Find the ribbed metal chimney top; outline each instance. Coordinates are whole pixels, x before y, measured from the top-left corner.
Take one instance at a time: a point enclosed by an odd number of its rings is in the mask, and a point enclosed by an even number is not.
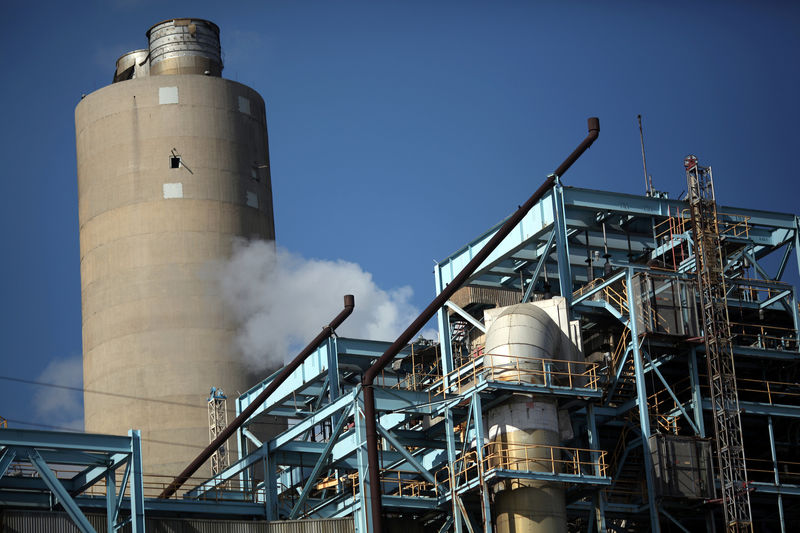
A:
[[[220,31],[217,25],[207,20],[194,18],[176,18],[160,22],[151,27],[146,34],[149,40],[150,64],[150,75],[175,74],[202,74],[219,77],[223,68],[219,35]]]
[[[193,74],[220,77],[223,67],[219,34],[219,27],[211,21],[195,18],[176,18],[162,21],[152,26],[146,33],[149,43],[148,49],[135,50],[122,55],[117,61],[113,81],[114,83],[140,77],[173,74]]]

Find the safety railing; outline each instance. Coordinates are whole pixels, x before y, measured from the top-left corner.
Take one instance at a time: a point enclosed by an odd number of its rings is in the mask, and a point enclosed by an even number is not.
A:
[[[599,450],[528,444],[490,443],[484,446],[484,464],[487,471],[493,468],[539,472],[547,472],[552,474],[589,475],[606,477],[606,451]]]
[[[597,362],[573,361],[524,357],[509,355],[484,354],[481,358],[469,362],[449,373],[446,388],[443,379],[437,380],[431,389],[437,394],[461,394],[481,381],[517,384],[533,384],[594,391],[598,390]]]
[[[243,487],[238,478],[227,480],[227,488],[218,488],[199,495],[196,499],[207,501],[263,501],[264,489],[260,488]],[[172,476],[149,474],[142,474],[143,494],[145,498],[157,498],[161,493],[173,480]],[[12,463],[7,471],[6,476],[18,478],[40,478],[39,473],[33,466],[27,463]],[[107,492],[106,479],[100,479],[80,494],[105,497]],[[71,469],[67,467],[55,468],[50,468],[59,480],[68,481],[79,473],[80,469]],[[180,491],[171,497],[173,499],[181,499],[191,488],[206,482],[209,478],[189,478],[185,485],[187,489]],[[118,491],[123,475],[121,471],[114,472]],[[125,493],[130,493],[128,488]]]
[[[481,467],[484,473],[490,473],[493,469],[510,470],[531,473],[542,473],[556,475],[607,477],[606,451],[600,450],[530,444],[489,443],[483,446],[483,462],[479,466],[476,450],[471,450],[459,457],[453,464],[453,474],[457,485],[462,485],[470,480],[479,478]],[[450,469],[444,468],[436,472],[436,481],[444,484],[449,481]]]
[[[750,223],[750,217],[742,215],[727,213],[719,213],[717,214],[720,235],[727,235],[735,237],[749,237]]]
[[[390,496],[405,497],[438,497],[440,494],[437,485],[420,478],[420,473],[415,471],[388,469],[381,470],[380,479],[383,491],[383,494]],[[351,487],[352,493],[354,498],[358,498],[358,494],[360,490],[360,480],[357,472],[346,476],[348,483]]]
[[[615,479],[612,485],[604,489],[608,502],[613,503],[631,504],[635,502],[644,500],[646,493],[646,484],[644,479]]]
[[[800,383],[761,379],[749,378],[745,378],[737,376],[736,380],[738,396],[740,400],[762,403],[770,405],[797,405],[800,401]],[[700,389],[705,398],[708,396],[708,390],[707,375],[701,373],[700,378]]]
[[[419,364],[413,367],[411,371],[395,383],[390,388],[404,390],[413,390],[415,391],[424,390],[429,387],[431,383],[441,378],[441,374],[436,371],[438,369],[432,369]]]
[[[436,357],[421,358],[419,351],[421,350],[412,343],[410,347],[411,352],[403,363],[410,363],[410,370],[402,376],[394,372],[382,371],[378,378],[377,383],[387,387],[395,389],[420,391],[428,389],[433,381],[441,378],[441,369],[439,365],[440,360],[438,347],[435,348]]]
[[[730,322],[730,327],[732,342],[737,345],[757,347],[764,349],[773,349],[795,351],[798,349],[797,337],[797,331],[793,328],[770,325],[750,323]]]
[[[737,378],[737,388],[740,398],[743,397],[772,405],[776,404],[789,405],[798,405],[800,402],[800,383],[752,379],[748,378]]]
[[[685,236],[692,232],[691,215],[688,208],[680,211],[676,209],[674,215],[670,209],[666,218],[653,226],[654,238],[656,245],[670,245],[663,258],[662,269],[676,271],[683,261],[689,257],[688,249],[685,245]],[[717,213],[716,220],[719,235],[742,238],[749,238],[750,217],[729,213]]]
[[[748,457],[746,460],[746,466],[748,481],[753,482],[775,483],[776,468],[779,484],[800,484],[800,463],[780,460],[774,462],[770,459],[752,458]]]
[[[668,216],[660,222],[654,225],[654,231],[657,241],[666,237],[684,234],[688,232],[691,228],[691,215],[689,209],[685,209]],[[750,223],[750,217],[743,215],[718,212],[717,219],[719,228],[718,231],[720,235],[729,235],[735,237],[749,237]]]
[[[232,478],[217,487],[202,493],[192,499],[220,502],[229,501],[264,501],[265,491],[263,487],[256,487],[254,480],[244,485],[237,478]],[[173,480],[173,476],[143,474],[143,492],[145,498],[157,498]],[[183,498],[184,494],[193,488],[207,482],[210,478],[189,478],[184,485],[188,489],[177,493],[170,498]]]
[[[791,285],[782,282],[759,279],[745,278],[737,278],[730,281],[728,300],[737,299],[743,302],[750,302],[759,303],[771,299],[792,288]],[[729,306],[735,303],[730,301]]]
[[[620,363],[623,356],[626,352],[628,347],[628,343],[630,338],[630,331],[627,327],[624,328],[621,336],[619,340],[616,344],[612,353],[612,363],[613,371],[616,371]]]
[[[625,424],[622,429],[612,452],[610,464],[611,466],[612,473],[615,473],[620,464],[628,442],[628,437],[631,431],[631,425]]]
[[[662,432],[678,433],[678,422],[682,414],[679,410],[678,405],[673,397],[666,388],[661,388],[648,397],[648,408],[651,419]],[[687,376],[671,383],[671,388],[672,392],[679,400],[684,399],[687,401],[691,399],[691,389],[690,378]]]
[[[671,208],[668,215],[665,219],[660,222],[655,224],[653,228],[655,236],[657,242],[687,233],[687,225],[691,222],[688,218],[689,214],[687,210],[684,210],[685,217],[679,210],[675,209],[675,215],[672,214]]]
[[[622,315],[628,315],[627,291],[624,280],[620,280],[598,290],[596,297],[607,302]],[[592,290],[604,282],[605,278],[596,278],[573,292],[573,299],[576,299]]]

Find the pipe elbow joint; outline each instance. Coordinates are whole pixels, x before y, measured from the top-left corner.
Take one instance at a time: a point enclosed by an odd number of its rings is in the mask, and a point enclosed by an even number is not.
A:
[[[593,138],[597,138],[599,134],[600,130],[600,125],[598,117],[589,117],[587,123],[588,121],[588,129],[589,133]]]

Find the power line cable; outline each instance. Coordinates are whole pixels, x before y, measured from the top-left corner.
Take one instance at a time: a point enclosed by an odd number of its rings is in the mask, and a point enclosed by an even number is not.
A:
[[[19,424],[63,431],[75,433],[86,433],[85,430],[81,430],[65,426],[60,426],[56,425],[30,422],[14,419],[5,418],[10,423]],[[182,443],[147,438],[143,438],[140,440],[152,443],[171,445],[180,446],[198,449],[205,449],[205,446]]]
[[[136,396],[110,392],[93,390],[84,388],[37,381],[9,376],[0,376],[0,380],[4,380],[9,381],[33,385],[55,388],[77,392],[81,392],[93,394],[97,394],[126,399],[152,402],[184,407],[199,408],[204,410],[208,409],[206,405],[198,405],[181,402],[152,398]]]

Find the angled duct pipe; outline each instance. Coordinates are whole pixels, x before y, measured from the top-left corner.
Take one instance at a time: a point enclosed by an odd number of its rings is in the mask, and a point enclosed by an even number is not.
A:
[[[250,417],[304,361],[307,357],[349,317],[354,308],[354,295],[344,295],[344,309],[309,343],[253,401],[181,472],[159,496],[159,498],[169,498],[185,483],[187,479],[199,469],[224,442]]]
[[[566,158],[553,175],[549,176],[527,201],[514,212],[494,235],[463,269],[442,291],[364,374],[362,380],[364,391],[364,408],[368,462],[368,472],[372,526],[372,533],[382,533],[380,474],[378,462],[377,429],[373,384],[375,379],[385,367],[412,339],[419,331],[451,297],[516,226],[530,210],[554,185],[557,178],[562,176],[570,167],[591,145],[597,139],[600,130],[598,117],[588,118],[588,135],[576,149]]]

